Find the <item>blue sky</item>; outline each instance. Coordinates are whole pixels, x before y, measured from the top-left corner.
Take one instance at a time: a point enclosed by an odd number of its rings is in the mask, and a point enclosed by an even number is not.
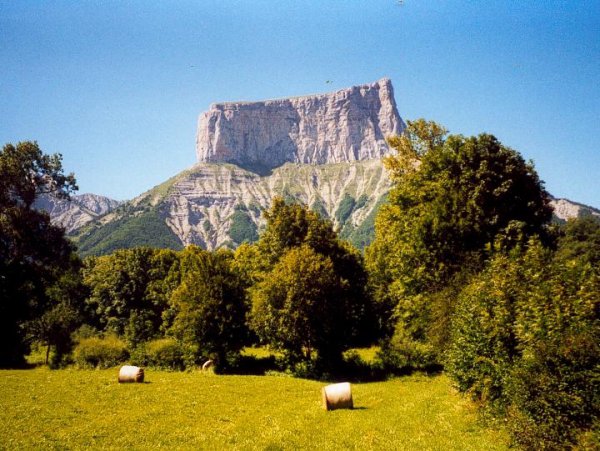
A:
[[[197,116],[213,102],[273,98],[323,92],[374,81],[384,76],[392,78],[400,114],[406,119],[425,117],[445,125],[452,133],[473,134],[488,132],[532,160],[551,194],[600,207],[600,168],[598,128],[600,117],[600,1],[539,1],[535,0],[463,1],[390,0],[274,1],[54,1],[0,0],[0,144],[36,139],[44,151],[63,153],[65,169],[76,173],[81,192],[91,192],[127,200],[194,164]]]

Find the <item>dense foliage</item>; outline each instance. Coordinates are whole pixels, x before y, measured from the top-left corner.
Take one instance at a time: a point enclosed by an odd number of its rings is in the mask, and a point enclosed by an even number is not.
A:
[[[409,123],[405,134],[389,141],[398,153],[385,161],[394,183],[387,204],[383,205],[376,221],[376,237],[366,254],[373,289],[380,304],[399,321],[394,327],[409,340],[443,345],[448,339],[447,319],[451,314],[453,306],[447,292],[452,283],[463,283],[457,273],[478,271],[499,236],[508,248],[534,234],[545,234],[545,228],[552,215],[549,198],[532,165],[525,162],[517,152],[503,145],[493,136],[484,134],[474,137],[448,136],[443,126],[422,120]]]
[[[107,256],[87,258],[83,274],[84,282],[90,293],[87,302],[93,312],[92,320],[101,331],[114,333],[124,336],[131,345],[157,337],[161,331],[163,313],[168,309],[170,295],[178,283],[178,256],[175,251],[144,248],[123,249]]]
[[[155,207],[148,206],[137,214],[126,214],[121,218],[103,225],[96,223],[89,226],[77,237],[76,242],[80,254],[85,256],[92,255],[104,255],[121,249],[145,246],[159,248],[179,250],[184,248],[179,239],[169,228],[165,223],[163,214]],[[122,213],[118,209],[116,213]]]
[[[367,342],[373,339],[376,327],[369,294],[366,290],[367,278],[360,254],[338,238],[329,221],[323,219],[316,213],[299,204],[287,204],[281,199],[275,199],[272,207],[266,214],[267,226],[253,252],[246,248],[240,250],[237,255],[255,270],[250,276],[256,282],[250,291],[253,303],[252,325],[259,337],[266,343],[285,352],[290,366],[294,367],[299,361],[315,362],[320,369],[333,369],[340,362],[342,351],[352,345]]]
[[[0,152],[0,366],[20,365],[28,349],[27,322],[37,318],[54,307],[51,290],[55,287],[63,273],[70,271],[73,266],[73,248],[64,237],[64,230],[52,225],[48,215],[33,208],[36,198],[41,194],[52,194],[60,198],[67,198],[73,190],[77,189],[73,175],[64,175],[60,155],[44,155],[36,142],[21,142],[16,145],[6,144]],[[49,335],[56,335],[45,327],[31,329],[35,333],[40,333],[45,341],[50,343]],[[54,321],[47,314],[45,322]],[[70,307],[66,303],[63,308]]]
[[[230,252],[220,251],[211,253],[190,245],[180,255],[180,271],[181,283],[172,293],[170,301],[174,316],[170,331],[182,344],[184,349],[184,359],[189,367],[202,362],[202,359],[213,359],[219,369],[225,368],[234,360],[243,346],[247,343],[248,331],[246,325],[246,315],[248,308],[246,302],[243,279],[230,267],[233,256]]]
[[[509,254],[499,254],[493,258],[488,267],[467,286],[460,295],[458,308],[453,320],[452,343],[448,357],[448,368],[461,390],[469,392],[474,398],[484,400],[506,415],[518,442],[530,449],[554,448],[567,444],[575,444],[581,431],[590,428],[600,413],[600,273],[598,267],[578,257],[564,258],[565,252],[554,253],[533,240],[524,250],[516,249]]]

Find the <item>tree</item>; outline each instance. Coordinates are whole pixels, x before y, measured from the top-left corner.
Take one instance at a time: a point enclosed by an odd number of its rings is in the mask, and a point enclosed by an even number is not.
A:
[[[577,259],[581,258],[593,265],[600,265],[600,218],[591,215],[578,218],[569,219],[564,228],[564,233],[559,242],[559,249],[558,256],[564,260]]]
[[[380,301],[394,312],[402,328],[415,340],[427,340],[432,326],[448,317],[453,307],[447,296],[438,296],[439,304],[431,295],[447,289],[450,281],[460,272],[476,273],[494,248],[494,242],[501,242],[505,248],[527,241],[528,237],[538,234],[544,236],[552,213],[548,196],[531,163],[525,162],[519,153],[501,144],[494,136],[486,134],[468,138],[458,135],[446,136],[446,130],[438,124],[421,119],[408,124],[405,134],[389,141],[398,153],[385,161],[393,182],[388,204],[382,206],[376,221],[376,236],[366,255],[372,286]],[[435,327],[443,336],[447,336],[447,328]],[[436,337],[436,341],[443,342],[443,337]]]
[[[88,294],[83,282],[80,271],[82,267],[82,261],[73,253],[71,267],[64,271],[54,283],[45,290],[50,302],[44,313],[25,324],[25,328],[31,340],[46,347],[46,354],[45,363],[57,367],[64,363],[73,347],[72,333],[89,317],[89,313],[86,309],[85,300]],[[53,350],[52,359],[50,362],[51,350]]]
[[[63,174],[61,154],[44,155],[36,142],[21,142],[16,145],[6,144],[0,153],[0,366],[9,366],[22,364],[28,348],[24,326],[26,322],[39,316],[48,308],[50,300],[46,291],[72,263],[73,246],[64,238],[64,229],[52,225],[48,214],[34,209],[33,205],[39,194],[51,194],[59,198],[67,198],[77,188],[74,176]]]
[[[87,303],[94,311],[100,329],[124,335],[132,347],[159,335],[163,319],[163,314],[168,308],[168,300],[171,292],[179,283],[177,271],[177,255],[174,251],[145,248],[117,250],[114,254],[100,257],[91,257],[87,259],[84,271],[84,281],[90,292]]]
[[[367,290],[367,276],[360,253],[338,238],[330,222],[322,219],[318,214],[301,205],[287,204],[281,199],[275,199],[271,209],[265,213],[267,226],[256,246],[256,253],[248,247],[236,254],[238,262],[245,261],[245,266],[253,268],[248,275],[256,285],[251,290],[255,316],[252,323],[257,334],[265,341],[287,351],[293,363],[303,357],[312,358],[315,354],[311,351],[316,350],[321,362],[328,360],[337,364],[342,350],[351,345],[371,343],[378,331],[370,296]],[[270,332],[276,326],[265,319],[266,312],[276,312],[280,321],[295,321],[292,308],[278,309],[279,301],[283,296],[288,302],[309,312],[317,308],[319,321],[314,326],[311,337],[300,346],[288,339],[278,338]],[[292,275],[292,262],[306,256],[311,263],[307,271],[320,266],[328,276],[314,279],[323,285],[323,291],[317,297],[318,287],[303,274]],[[339,321],[343,328],[333,326],[332,321]],[[298,285],[288,290],[286,284]],[[331,330],[336,330],[336,337],[330,334]],[[292,332],[288,329],[285,333],[290,337]],[[281,278],[287,282],[277,282]],[[328,337],[324,342],[322,337]]]
[[[221,370],[226,368],[233,361],[247,341],[248,333],[246,322],[248,307],[245,301],[244,285],[240,276],[232,268],[233,255],[226,251],[208,252],[190,245],[181,254],[181,283],[172,294],[170,302],[174,312],[174,317],[170,332],[184,344],[184,357],[188,366],[200,363],[202,358],[209,358],[216,361],[216,367]]]
[[[285,352],[289,361],[292,365],[302,360],[310,362],[316,354],[322,362],[332,359],[337,363],[349,340],[347,336],[348,313],[345,309],[345,299],[340,295],[341,282],[334,269],[332,260],[319,254],[306,245],[302,245],[291,249],[284,254],[267,277],[253,289],[252,326],[261,339],[276,348]]]

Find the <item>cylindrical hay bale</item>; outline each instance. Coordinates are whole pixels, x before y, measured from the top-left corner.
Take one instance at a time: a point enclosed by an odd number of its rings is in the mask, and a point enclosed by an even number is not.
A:
[[[322,392],[323,406],[325,410],[346,409],[353,409],[353,402],[350,383],[345,382],[343,383],[332,384],[322,388]]]
[[[202,370],[205,371],[212,367],[213,365],[213,361],[211,360],[207,360],[202,366]]]
[[[144,381],[144,370],[136,366],[130,366],[126,365],[121,367],[119,372],[118,381],[120,383],[133,382],[133,383],[137,382],[140,383]]]

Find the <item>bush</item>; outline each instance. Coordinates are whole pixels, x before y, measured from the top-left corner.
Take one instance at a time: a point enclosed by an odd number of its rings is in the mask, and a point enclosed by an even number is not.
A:
[[[107,368],[116,366],[126,361],[128,357],[128,353],[126,345],[122,340],[115,336],[110,335],[103,338],[98,337],[82,338],[74,349],[74,361],[79,367],[86,368]]]
[[[394,335],[383,343],[380,350],[377,353],[376,358],[381,364],[386,371],[395,374],[402,374],[409,373],[415,370],[426,370],[424,371],[438,370],[439,366],[437,362],[435,349],[428,343],[416,341],[410,338],[401,325],[396,328]]]
[[[147,365],[158,368],[176,370],[181,370],[185,368],[183,356],[183,351],[179,342],[172,338],[164,338],[148,342],[145,346],[145,352]]]
[[[600,275],[598,269],[581,259],[566,260],[557,257],[534,241],[525,252],[514,252],[511,256],[497,255],[486,270],[462,291],[453,321],[452,345],[448,354],[448,370],[460,390],[468,392],[475,398],[494,408],[494,412],[507,415],[509,428],[516,442],[527,449],[561,449],[598,440],[594,431],[600,415],[600,289]]]

